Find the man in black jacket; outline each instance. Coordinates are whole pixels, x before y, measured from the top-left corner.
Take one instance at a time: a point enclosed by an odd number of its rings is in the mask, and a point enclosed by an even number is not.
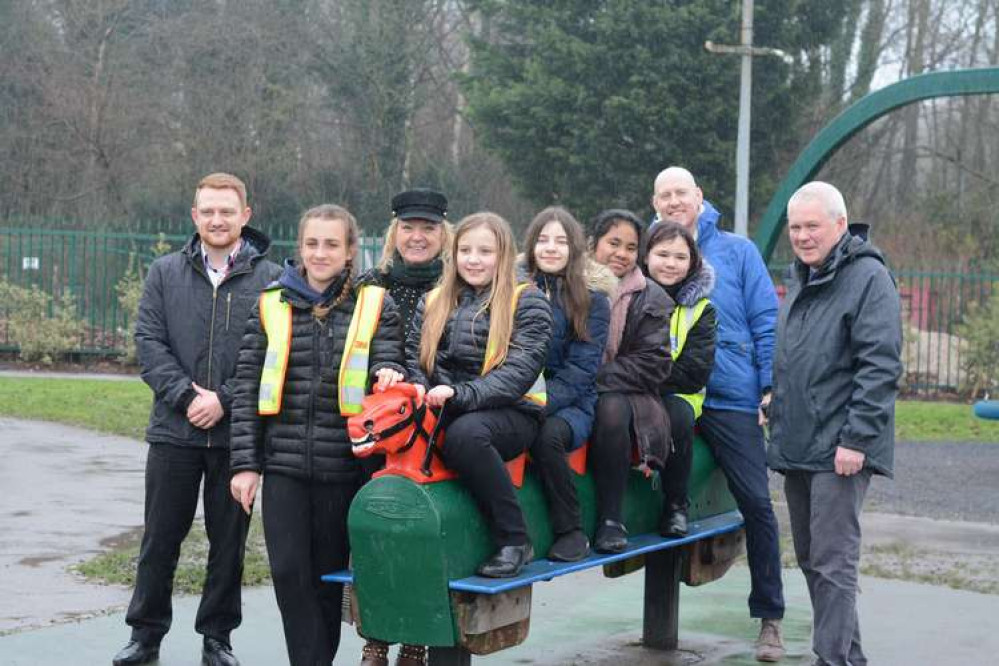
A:
[[[271,240],[247,224],[251,216],[244,183],[233,175],[217,173],[204,177],[196,189],[192,215],[197,232],[182,250],[157,259],[149,269],[139,307],[135,336],[142,377],[155,394],[146,437],[150,445],[146,465],[145,527],[139,556],[136,585],[125,621],[132,627],[131,640],[113,659],[114,666],[141,664],[158,659],[159,643],[170,628],[172,584],[181,545],[193,522],[202,478],[205,525],[209,543],[208,565],[195,627],[203,636],[203,664],[210,666],[238,666],[228,638],[241,621],[240,589],[248,518],[229,494],[229,420],[237,355],[249,312],[261,290],[279,274],[278,267],[265,259]]]
[[[783,473],[796,557],[806,579],[813,608],[813,648],[820,666],[867,666],[861,646],[856,600],[861,536],[859,516],[872,473],[892,476],[894,436],[894,406],[901,369],[901,327],[898,291],[880,253],[866,239],[866,225],[848,225],[844,198],[834,186],[816,181],[799,188],[788,203],[788,228],[795,259],[786,298],[779,312],[768,462],[771,468]]]

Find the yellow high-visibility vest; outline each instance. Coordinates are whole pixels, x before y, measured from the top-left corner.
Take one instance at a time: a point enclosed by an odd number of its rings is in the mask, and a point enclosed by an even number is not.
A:
[[[338,401],[340,413],[344,417],[362,412],[361,404],[367,387],[370,345],[378,326],[386,290],[381,287],[369,285],[360,288],[348,331],[338,377]],[[271,289],[263,292],[260,297],[260,318],[268,341],[261,377],[258,401],[258,415],[274,415],[280,413],[292,334],[292,307],[280,299],[281,289]]]
[[[542,371],[524,396],[526,400],[544,407],[547,402],[546,383]],[[498,344],[491,334],[487,340],[486,352],[480,374],[484,375],[493,367],[498,351]],[[520,295],[529,286],[526,282],[516,285],[513,296],[513,307],[515,312]],[[438,294],[441,288],[437,287],[428,292],[426,302],[428,307]]]
[[[679,357],[685,345],[689,333],[701,317],[709,302],[707,298],[702,298],[692,307],[677,305],[671,316],[670,323],[670,342],[671,356],[674,361]],[[692,394],[675,394],[690,404],[695,414],[695,420],[701,416],[707,388],[702,388],[699,392]]]

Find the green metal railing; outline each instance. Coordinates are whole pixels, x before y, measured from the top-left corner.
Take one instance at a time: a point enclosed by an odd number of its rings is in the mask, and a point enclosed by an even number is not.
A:
[[[116,287],[126,275],[138,270],[142,275],[159,251],[180,249],[190,236],[177,234],[125,233],[106,231],[40,229],[36,228],[0,228],[0,278],[11,284],[27,288],[34,287],[55,298],[72,297],[79,318],[84,324],[84,332],[80,339],[79,352],[83,354],[116,355],[124,348],[131,313],[122,311]],[[359,266],[363,270],[374,264],[381,253],[381,239],[368,237],[361,240]],[[269,258],[279,263],[294,254],[295,240],[280,239],[273,242]],[[0,303],[0,350],[16,351],[16,344],[10,339],[6,324],[8,313],[7,304]]]
[[[131,313],[123,311],[118,298],[117,285],[129,273],[140,269],[142,274],[160,250],[177,250],[189,239],[188,235],[12,228],[0,228],[0,277],[13,284],[27,287],[34,286],[54,297],[72,294],[78,317],[86,325],[77,350],[82,354],[116,355],[124,349]],[[900,269],[896,271],[903,307],[906,370],[905,389],[907,393],[926,395],[957,391],[963,384],[962,349],[957,330],[973,304],[984,304],[999,288],[999,274],[970,273]],[[381,252],[381,238],[362,238],[359,263],[362,271],[374,264]],[[291,239],[274,240],[270,258],[279,262],[293,254],[295,242]],[[0,350],[17,350],[6,328],[7,305],[0,302]],[[777,282],[784,271],[774,270]]]

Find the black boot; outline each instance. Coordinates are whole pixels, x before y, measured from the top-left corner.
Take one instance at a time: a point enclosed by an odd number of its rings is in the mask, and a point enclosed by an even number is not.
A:
[[[574,562],[584,559],[589,554],[589,542],[585,534],[580,529],[576,529],[569,532],[558,535],[548,553],[548,558],[555,561]]]
[[[667,538],[680,538],[688,535],[688,523],[686,505],[679,503],[667,503],[664,507],[660,521],[659,530],[660,535]]]
[[[624,525],[620,522],[609,520],[605,520],[598,528],[595,538],[594,545],[594,549],[599,552],[614,554],[622,553],[627,548],[627,531]]]
[[[477,575],[494,578],[504,578],[513,577],[519,574],[524,565],[532,559],[534,555],[531,543],[518,546],[503,546],[488,560],[477,569]]]
[[[113,666],[132,666],[149,663],[158,659],[159,653],[159,644],[149,644],[134,640],[130,640],[113,658]]]
[[[239,662],[233,654],[229,645],[212,637],[205,637],[203,643],[202,666],[239,666]]]

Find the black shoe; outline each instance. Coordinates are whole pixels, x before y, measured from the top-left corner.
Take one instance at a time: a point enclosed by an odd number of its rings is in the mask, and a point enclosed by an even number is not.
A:
[[[680,538],[685,537],[688,533],[688,522],[686,510],[678,508],[670,508],[665,510],[660,521],[659,532],[661,536],[668,538]]]
[[[589,542],[585,534],[581,530],[577,529],[558,536],[548,552],[548,558],[551,560],[567,562],[575,562],[583,559],[589,554]]]
[[[528,543],[520,546],[503,546],[488,560],[477,569],[477,575],[494,578],[505,578],[517,576],[525,564],[533,558],[534,554],[532,544]]]
[[[147,663],[158,660],[159,652],[159,644],[148,644],[132,639],[113,658],[113,666],[132,666]]]
[[[616,554],[623,552],[627,546],[627,531],[625,527],[622,523],[609,520],[605,520],[598,529],[595,538],[594,549],[599,552],[605,553]]]
[[[239,662],[233,654],[229,645],[211,637],[205,637],[203,644],[202,663],[203,666],[239,666]]]

